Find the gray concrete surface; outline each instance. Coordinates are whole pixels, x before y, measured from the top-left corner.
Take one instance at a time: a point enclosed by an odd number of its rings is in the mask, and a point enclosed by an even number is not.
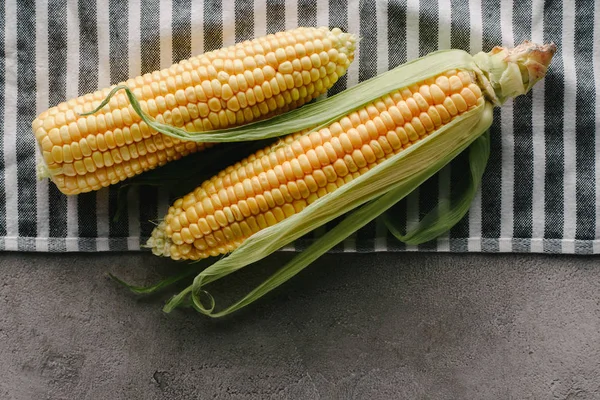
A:
[[[146,299],[136,298],[106,278],[107,271],[144,284],[176,266],[143,254],[44,255],[0,253],[0,399],[281,399],[600,399],[600,258],[592,257],[517,255],[382,254],[372,255],[328,255],[286,285],[256,304],[230,318],[214,321],[188,310],[167,315],[159,311],[165,296]],[[227,283],[214,288],[218,293],[239,292],[290,256],[281,253],[267,262],[235,277]]]

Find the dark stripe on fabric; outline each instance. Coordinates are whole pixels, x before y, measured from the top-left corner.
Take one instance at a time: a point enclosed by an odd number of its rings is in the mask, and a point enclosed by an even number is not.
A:
[[[223,38],[222,34],[223,26],[223,20],[222,5],[219,0],[209,0],[204,2],[204,51],[206,52],[221,48],[223,44]]]
[[[111,83],[116,83],[125,81],[129,78],[128,45],[128,10],[127,3],[119,0],[110,0],[109,5],[109,10],[110,58],[110,77]]]
[[[142,73],[149,73],[160,69],[160,21],[159,17],[160,9],[160,4],[159,0],[141,0],[141,20],[140,24],[141,34],[141,65]]]
[[[372,221],[359,230],[356,235],[356,251],[361,252],[371,252],[375,251],[376,224]]]
[[[593,244],[592,241],[588,240],[576,240],[575,243],[575,254],[593,254],[594,250]]]
[[[346,32],[348,27],[348,6],[346,1],[340,0],[329,0],[329,25],[331,29],[336,27]],[[347,85],[347,75],[343,75],[328,91],[328,96],[331,96],[345,90]]]
[[[562,253],[563,248],[562,245],[562,241],[559,239],[545,239],[543,243],[543,248],[544,253],[550,253],[554,254],[558,253]]]
[[[361,22],[360,27],[360,50],[358,62],[359,62],[359,82],[367,80],[373,77],[377,74],[377,21],[376,6],[374,2],[367,0],[361,0],[359,5],[360,9]]]
[[[298,18],[298,26],[317,26],[317,0],[308,0],[304,1],[300,0],[298,3],[298,8],[297,12]]]
[[[129,78],[128,47],[128,8],[127,3],[119,0],[110,0],[109,7],[109,24],[110,46],[109,50],[110,58],[110,79],[111,83],[115,83],[125,81]],[[111,217],[116,214],[118,207],[118,199],[119,187],[113,185],[109,187],[109,237],[125,238],[129,236],[128,217],[128,209],[124,207],[118,221]],[[120,241],[109,241],[110,250],[121,251],[128,250],[126,240]]]
[[[58,0],[48,7],[48,52],[49,106],[55,106],[66,100],[66,74],[67,52],[67,26],[66,19],[67,5],[66,0]],[[48,187],[49,191],[49,201],[52,210],[49,214],[49,237],[66,237],[67,233],[67,199],[65,195],[61,193],[53,183],[49,183]],[[50,251],[66,251],[66,243],[62,241],[50,241],[49,248]]]
[[[437,2],[425,1],[420,1],[419,12],[419,55],[424,56],[438,49],[438,7]]]
[[[19,236],[26,237],[35,237],[37,233],[37,226],[36,193],[34,189],[36,185],[36,165],[35,152],[37,151],[35,141],[31,140],[31,122],[36,116],[36,57],[35,40],[36,34],[35,5],[30,5],[29,7],[17,6],[17,90],[16,143],[18,218],[18,228]],[[21,247],[19,242],[19,248],[25,251],[26,247]]]
[[[545,135],[546,157],[545,202],[545,238],[557,239],[562,238],[564,222],[564,190],[563,186],[564,174],[564,134],[563,130],[564,96],[564,70],[562,52],[558,51],[554,56],[550,68],[550,72],[545,78]],[[544,42],[547,43],[553,40],[560,50],[562,43],[562,2],[551,2],[545,4],[544,24]]]
[[[532,117],[532,99],[531,92],[525,96],[519,96],[514,99],[513,118],[514,144],[514,158],[515,162],[514,175],[514,181],[525,184],[514,184],[513,211],[513,238],[530,238],[533,233],[533,213],[532,209],[533,193],[533,185],[528,183],[533,182],[533,140]],[[531,39],[532,7],[530,0],[523,0],[514,3],[513,18],[513,27],[515,44]],[[531,251],[527,247],[519,251]],[[531,244],[527,241],[526,245]]]
[[[285,0],[271,0],[267,1],[266,12],[266,30],[268,34],[279,32],[285,30]]]
[[[0,227],[0,237],[3,237],[7,235],[6,226],[6,218],[7,214],[6,203],[6,190],[4,176],[5,165],[4,160],[4,119],[6,99],[5,87],[6,85],[5,52],[5,24],[6,20],[5,13],[5,2],[0,2],[0,155],[0,200]],[[3,240],[0,249],[4,248],[4,243]]]
[[[461,49],[466,51],[470,51],[470,15],[468,2],[466,2],[459,0],[451,0],[451,48],[456,49]],[[498,10],[498,18],[500,18],[499,8]]]
[[[172,55],[173,63],[177,63],[182,60],[187,59],[191,57],[191,0],[173,0],[172,5]]]
[[[359,59],[354,61],[359,63],[359,82],[367,80],[377,75],[377,57],[378,53],[377,44],[377,36],[378,32],[376,4],[372,1],[368,0],[363,0],[359,2],[361,23],[360,26],[360,48]],[[356,249],[360,252],[374,251],[374,243],[373,239],[376,235],[376,229],[375,224],[369,223],[357,232],[356,239]]]
[[[18,237],[17,240],[17,248],[21,251],[34,251],[36,248],[36,238],[34,237]]]
[[[583,0],[576,0],[575,48],[577,52],[575,60],[577,82],[576,99],[577,116],[576,121],[576,200],[577,207],[576,234],[575,238],[593,240],[595,236],[596,217],[595,212],[597,199],[595,197],[595,137],[597,133],[595,123],[595,106],[597,99],[593,72],[593,38],[591,34],[594,30],[594,3]],[[591,248],[576,245],[576,253],[589,253]]]
[[[419,55],[424,56],[438,49],[438,23],[439,19],[437,2],[420,2],[419,9]],[[419,220],[421,220],[427,213],[433,209],[438,202],[439,192],[439,177],[434,175],[420,186],[418,193],[419,207]],[[436,248],[436,241],[430,241],[419,246],[419,250],[431,250]]]
[[[489,160],[481,185],[482,219],[482,238],[499,238],[501,230],[501,196],[502,168],[501,114],[499,108],[494,108],[494,121],[490,129],[491,149]],[[499,0],[482,0],[482,40],[483,51],[489,51],[495,46],[501,44],[500,9],[501,5]],[[497,240],[482,240],[482,251],[491,252],[499,252],[499,245]]]
[[[511,252],[522,253],[524,252],[527,253],[531,251],[531,242],[530,238],[512,238],[511,242]]]
[[[140,39],[141,45],[141,69],[142,74],[152,72],[160,69],[160,5],[159,0],[142,0],[140,13],[141,15],[140,27],[141,31]],[[142,186],[139,191],[140,205],[140,236],[143,240],[150,236],[155,225],[152,223],[157,220],[158,192],[155,187],[147,186]]]
[[[235,0],[235,42],[238,43],[246,40],[250,40],[254,38],[254,17],[253,2],[249,2],[244,0]]]
[[[79,41],[79,73],[78,92],[82,94],[89,93],[98,89],[98,68],[99,58],[98,53],[97,16],[96,3],[80,0],[78,3],[78,11],[80,24]],[[79,195],[77,199],[78,205],[78,222],[79,236],[82,238],[94,238],[98,236],[97,229],[96,196],[96,192],[90,192]],[[95,242],[91,241],[88,244],[91,251],[96,249]]]
[[[451,23],[450,38],[451,48],[460,49],[470,52],[470,20],[469,3],[456,0],[451,0]],[[455,162],[452,163],[450,174],[450,199],[456,198],[460,195],[460,191],[464,190],[465,168],[468,168],[468,150],[458,156]],[[450,230],[449,235],[450,239],[461,239],[469,237],[469,212]],[[450,251],[463,252],[468,250],[468,241],[463,241],[451,240],[450,245]]]
[[[388,6],[388,69],[392,69],[406,62],[407,60],[406,40],[398,40],[398,38],[404,38],[406,34],[406,20],[407,16],[406,11],[406,0],[389,0]],[[387,248],[391,251],[401,251],[405,249],[405,245],[388,232],[387,235]],[[404,220],[406,220],[406,201],[402,201],[393,207],[401,210]]]
[[[406,62],[407,58],[406,40],[398,40],[398,38],[403,38],[406,33],[406,0],[389,0],[388,5],[388,69],[392,69]]]

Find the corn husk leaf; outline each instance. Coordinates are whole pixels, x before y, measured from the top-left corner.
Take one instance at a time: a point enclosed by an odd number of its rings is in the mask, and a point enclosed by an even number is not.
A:
[[[440,199],[437,205],[430,211],[409,231],[405,232],[405,221],[402,217],[403,209],[397,205],[393,206],[383,214],[382,218],[388,229],[398,240],[410,245],[418,245],[434,239],[448,231],[460,221],[467,213],[479,187],[488,162],[490,151],[490,144],[489,131],[475,140],[469,147],[469,174],[465,187],[453,201],[449,199]]]
[[[165,306],[165,311],[170,311],[190,293],[194,308],[200,312],[213,317],[220,317],[247,305],[293,276],[315,259],[376,217],[407,195],[450,161],[490,127],[493,118],[492,105],[483,101],[479,106],[456,118],[421,141],[394,156],[330,194],[319,199],[300,212],[275,225],[260,231],[246,240],[241,246],[197,275],[192,285]],[[353,213],[288,264],[238,303],[220,312],[214,312],[216,302],[210,293],[204,289],[205,285],[232,273],[267,256],[316,228],[366,203],[369,203]]]

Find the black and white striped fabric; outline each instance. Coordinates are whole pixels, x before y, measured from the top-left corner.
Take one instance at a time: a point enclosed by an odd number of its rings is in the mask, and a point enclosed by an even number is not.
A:
[[[314,0],[195,1],[189,0],[5,0],[0,3],[0,250],[43,251],[81,251],[138,250],[153,229],[152,221],[166,212],[170,195],[150,187],[129,191],[129,209],[117,224],[110,217],[117,207],[117,190],[113,188],[75,197],[64,197],[48,180],[36,181],[37,150],[30,124],[37,114],[62,101],[171,64],[189,56],[254,37],[299,26],[331,26],[359,34],[361,38],[355,61],[346,74],[329,93],[335,93],[410,60],[438,49],[459,48],[473,53],[500,45],[512,46],[528,38],[536,42],[554,41],[559,47],[546,80],[537,84],[531,93],[496,109],[495,122],[491,130],[492,154],[481,188],[467,217],[447,234],[432,243],[406,247],[392,238],[381,223],[372,223],[337,247],[337,251],[405,251],[600,253],[600,137],[597,133],[600,119],[600,20],[600,1],[502,0],[380,0],[376,1]],[[447,196],[461,172],[449,166],[404,202],[409,226],[439,196]],[[310,241],[308,237],[286,249],[302,250]]]

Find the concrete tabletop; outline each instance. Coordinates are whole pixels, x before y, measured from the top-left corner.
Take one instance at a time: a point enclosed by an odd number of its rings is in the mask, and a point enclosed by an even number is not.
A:
[[[179,266],[143,253],[58,255],[1,253],[0,264],[0,399],[349,399],[600,399],[600,258],[532,255],[372,254],[330,254],[257,303],[228,318],[214,321],[187,309],[166,315],[160,309],[168,294],[139,299],[105,277],[109,271],[136,283],[149,283]],[[218,300],[231,300],[291,256],[283,252],[213,287]]]

